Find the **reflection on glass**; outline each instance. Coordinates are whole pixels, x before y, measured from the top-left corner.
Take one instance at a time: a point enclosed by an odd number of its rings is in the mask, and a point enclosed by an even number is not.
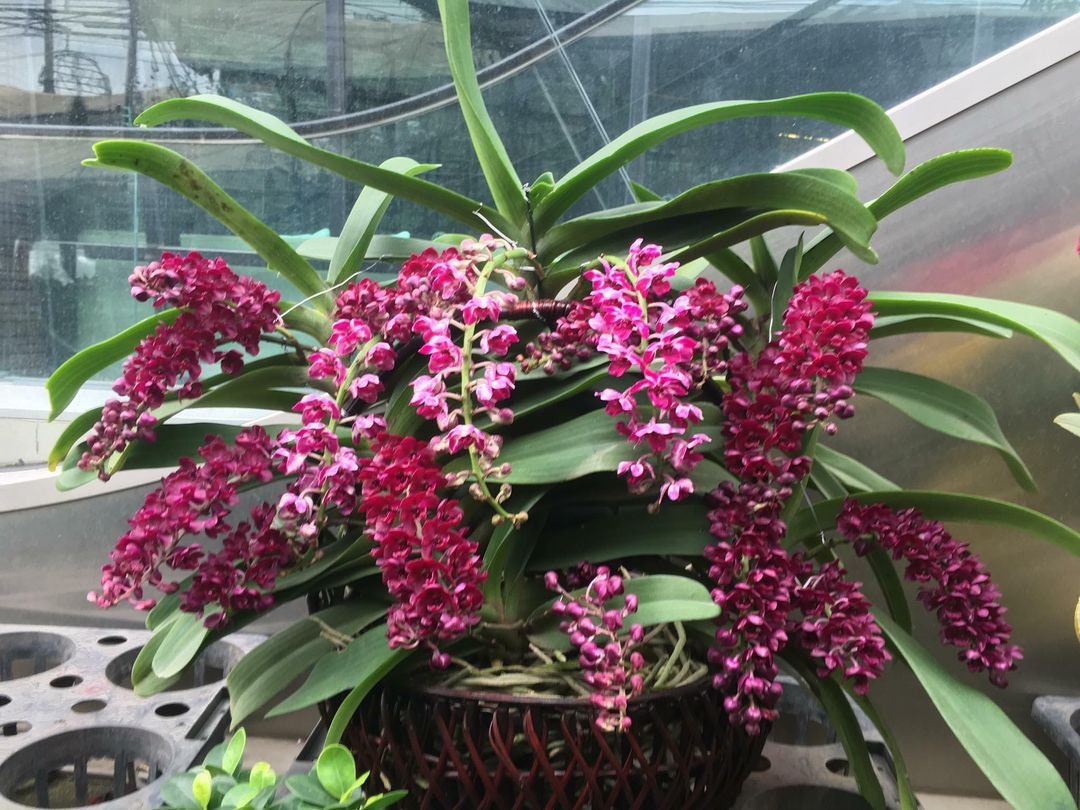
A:
[[[214,0],[29,0],[0,6],[0,185],[0,285],[7,317],[0,319],[0,375],[44,376],[77,349],[137,319],[139,311],[125,292],[129,269],[168,248],[222,252],[241,269],[256,264],[249,251],[194,206],[145,180],[80,168],[95,138],[123,136],[134,114],[160,98],[217,92],[283,117],[322,146],[373,162],[398,154],[441,165],[434,178],[475,198],[487,196],[451,92],[435,0],[267,0],[237,4]],[[560,173],[631,125],[679,106],[726,98],[761,98],[824,89],[853,89],[891,106],[1073,13],[1076,3],[1026,0],[815,0],[473,0],[473,40],[491,113],[524,180],[548,170]],[[222,139],[195,121],[177,123],[170,146],[196,159],[229,192],[278,231],[299,237],[338,229],[358,189],[255,144]],[[606,181],[579,210],[625,204],[630,178],[663,194],[707,177],[770,168],[835,135],[827,124],[769,119],[731,123],[680,136]],[[385,222],[386,231],[428,236],[448,225],[427,212],[396,202]]]

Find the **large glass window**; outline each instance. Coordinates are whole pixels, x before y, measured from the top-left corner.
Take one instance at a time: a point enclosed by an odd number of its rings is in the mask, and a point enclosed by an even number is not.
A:
[[[282,116],[320,145],[374,162],[399,154],[442,165],[432,177],[473,197],[486,196],[450,87],[434,0],[184,0],[28,0],[0,7],[0,377],[44,377],[73,352],[136,320],[143,312],[125,293],[129,269],[168,248],[220,253],[243,270],[257,271],[255,257],[213,220],[190,204],[145,179],[84,168],[79,163],[101,137],[144,137],[128,127],[135,113],[161,98],[216,92]],[[549,170],[560,173],[634,123],[679,106],[726,98],[762,98],[823,89],[859,90],[887,106],[902,101],[1076,11],[1066,2],[902,0],[482,0],[473,3],[474,42],[491,111],[524,180]],[[191,123],[155,135],[197,162],[244,205],[282,233],[296,237],[337,231],[358,189],[251,142]],[[808,121],[760,120],[715,126],[677,138],[610,179],[580,205],[593,208],[627,203],[631,178],[665,195],[715,175],[770,168],[837,134],[834,127]],[[393,205],[384,229],[425,236],[450,225],[410,205]]]

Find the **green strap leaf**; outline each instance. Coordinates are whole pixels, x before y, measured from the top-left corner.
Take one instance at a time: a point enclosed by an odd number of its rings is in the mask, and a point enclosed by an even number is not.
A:
[[[956,493],[910,490],[857,493],[852,498],[862,503],[880,503],[894,509],[916,508],[927,518],[934,520],[994,524],[1015,529],[1055,544],[1075,555],[1080,555],[1080,534],[1064,524],[1032,509],[995,499]],[[789,525],[788,536],[792,542],[801,542],[835,526],[836,519],[843,505],[841,498],[821,502],[796,514]]]
[[[152,106],[134,120],[138,126],[152,126],[184,119],[202,120],[233,128],[259,140],[280,151],[326,169],[357,183],[379,189],[453,218],[469,226],[471,231],[489,229],[485,219],[512,237],[516,235],[511,223],[496,210],[428,181],[394,172],[313,146],[274,117],[238,102],[217,95],[196,95],[186,98],[168,99]]]
[[[1016,810],[1073,810],[1075,803],[1068,788],[1052,764],[991,699],[973,687],[956,679],[907,633],[879,611],[875,612],[878,623],[897,655],[904,660],[958,740],[1003,798]]]
[[[221,379],[226,380],[195,399],[178,401],[173,399],[153,412],[162,424],[179,413],[190,408],[224,407],[228,408],[275,409],[288,412],[302,395],[292,391],[278,390],[285,387],[302,387],[311,382],[307,375],[306,367],[292,364],[292,357],[283,355],[250,363],[238,376],[218,375],[206,379],[203,384],[209,386]],[[102,408],[94,408],[76,417],[59,436],[49,455],[50,469],[54,469],[63,462],[65,472],[77,469],[75,465],[86,448],[85,443],[76,445],[79,439],[87,433],[100,418]],[[115,464],[110,469],[157,467],[153,454],[146,454],[138,447],[149,447],[143,442],[137,442],[123,460],[123,465]],[[77,487],[84,477],[73,474],[57,482],[63,488]],[[91,473],[86,480],[94,480],[96,474]]]
[[[92,429],[94,424],[100,419],[102,408],[94,408],[79,415],[66,425],[50,451],[47,461],[49,471],[55,471],[68,454],[72,447],[85,435]]]
[[[706,125],[739,118],[771,115],[808,117],[835,123],[855,130],[885,162],[894,175],[902,170],[904,161],[903,142],[895,126],[881,107],[864,97],[848,93],[816,93],[779,99],[756,101],[735,100],[691,106],[653,117],[633,127],[584,160],[561,179],[539,206],[535,216],[536,227],[540,233],[544,232],[579,199],[606,177],[655,146],[674,136]]]
[[[1061,414],[1054,418],[1054,423],[1073,434],[1080,436],[1080,414],[1074,413]]]
[[[771,288],[779,277],[779,268],[768,246],[763,237],[759,235],[750,239],[749,244],[751,251],[751,260],[756,274],[767,288]]]
[[[528,563],[528,570],[541,571],[565,569],[580,562],[586,552],[590,561],[600,563],[634,556],[661,555],[700,557],[704,549],[712,540],[709,530],[708,510],[702,501],[688,500],[665,505],[660,516],[649,514],[644,507],[626,507],[611,515],[582,521],[578,524],[547,532]]]
[[[883,594],[890,615],[907,633],[912,631],[912,617],[909,603],[901,579],[894,562],[888,553],[875,543],[864,556]]]
[[[663,196],[632,180],[631,179],[630,184],[631,191],[636,202],[663,201]]]
[[[914,333],[943,332],[961,332],[996,338],[1012,338],[1013,330],[970,318],[947,316],[935,316],[914,314],[876,317],[870,333],[871,340]]]
[[[1014,330],[1042,341],[1061,356],[1075,369],[1080,370],[1080,322],[1068,316],[1050,309],[1007,301],[954,294],[907,292],[873,292],[869,297],[878,315],[940,315],[967,318]]]
[[[811,227],[823,224],[827,221],[823,214],[807,211],[783,209],[754,216],[732,227],[674,253],[668,259],[682,263],[704,256],[709,257],[726,248],[736,245],[770,230],[788,226],[806,226]],[[759,284],[764,283],[758,279]]]
[[[122,470],[172,468],[181,457],[194,457],[198,449],[210,435],[218,435],[230,443],[245,427],[238,425],[227,425],[215,422],[194,422],[178,424],[163,423],[155,428],[156,439],[153,443],[138,441],[129,444],[125,451],[115,456],[106,463],[110,475]],[[79,442],[70,449],[62,465],[62,471],[55,483],[59,491],[69,491],[96,479],[96,472],[81,469],[76,465],[87,447],[85,442]],[[282,411],[289,411],[302,395],[292,391],[279,391],[270,389],[260,391],[257,396],[259,408],[272,407]],[[263,425],[271,435],[284,425]],[[201,403],[205,407],[212,403]],[[180,403],[186,408],[188,403]]]
[[[385,604],[364,600],[355,600],[326,609],[299,621],[272,636],[247,654],[229,673],[227,680],[230,697],[232,724],[234,728],[250,715],[263,706],[294,679],[334,649],[334,643],[324,635],[324,628],[331,628],[335,634],[354,635],[385,614]]]
[[[143,646],[133,662],[130,676],[135,694],[141,697],[148,697],[166,690],[179,679],[179,675],[175,675],[168,678],[161,678],[154,673],[152,665],[154,659],[169,633],[170,626],[179,616],[175,616],[169,620],[155,627],[155,631]]]
[[[268,267],[290,282],[303,296],[314,296],[312,304],[324,312],[331,308],[333,300],[322,294],[328,289],[319,274],[276,233],[246,210],[197,166],[176,152],[156,144],[134,140],[106,140],[94,144],[95,159],[84,161],[84,165],[134,171],[149,177],[171,188],[193,202],[218,220],[246,243],[266,262]]]
[[[47,380],[45,386],[50,398],[50,421],[56,419],[71,402],[84,384],[96,374],[111,365],[126,358],[140,341],[155,331],[159,324],[169,324],[176,320],[181,311],[177,309],[167,309],[146,318],[108,339],[83,349],[64,362]]]
[[[389,194],[373,187],[366,187],[360,193],[343,227],[330,262],[327,278],[329,285],[335,285],[349,272],[357,270],[366,256],[375,233],[392,198]],[[394,157],[380,164],[381,168],[411,177],[438,167],[433,164],[420,164],[407,157]]]
[[[900,487],[855,459],[819,443],[815,451],[814,468],[823,466],[847,488],[854,491],[865,492],[898,490]]]
[[[369,540],[344,539],[321,548],[319,559],[302,567],[289,570],[277,579],[270,591],[279,605],[316,591],[356,584],[360,580],[379,572],[368,555],[371,545]],[[178,590],[164,596],[146,615],[146,628],[156,630],[173,620],[180,612],[180,596],[191,584],[192,576],[180,581]],[[249,623],[262,614],[258,611],[240,611],[231,615],[227,626],[214,632],[212,640],[217,640]]]
[[[666,202],[636,203],[575,218],[552,228],[538,242],[537,253],[545,264],[574,249],[586,254],[605,244],[605,240],[617,234],[629,246],[631,234],[643,235],[654,241],[659,239],[654,226],[669,220],[677,229],[685,229],[690,222],[688,216],[699,215],[700,227],[707,227],[709,235],[716,233],[717,218],[728,210],[728,222],[720,221],[724,229],[733,227],[748,217],[770,210],[793,210],[818,214],[826,220],[849,248],[865,261],[876,262],[877,256],[868,245],[878,223],[858,199],[829,182],[816,177],[791,172],[749,174],[701,184]],[[758,273],[768,287],[776,278],[766,278],[758,267]]]
[[[730,248],[725,248],[720,250],[711,252],[705,256],[709,263],[728,279],[744,288],[748,299],[758,314],[768,311],[769,292],[761,280],[755,273],[752,267],[748,264]]]
[[[937,156],[919,165],[899,179],[880,197],[867,205],[868,209],[879,222],[891,213],[932,192],[948,185],[1000,172],[1011,165],[1012,157],[1007,150],[988,148],[979,148],[956,151]],[[802,279],[807,277],[821,268],[844,246],[836,234],[826,233],[815,239],[808,249],[802,270]]]
[[[919,804],[910,780],[902,751],[891,730],[885,723],[869,698],[855,694],[851,689],[844,686],[850,698],[863,712],[876,728],[890,754],[895,775],[900,802],[900,810],[918,810]]]
[[[408,657],[411,651],[400,648],[392,649],[388,646],[386,624],[381,623],[367,630],[356,638],[343,650],[333,650],[321,657],[303,684],[286,699],[267,712],[267,717],[276,716],[307,707],[352,689],[361,681],[370,678],[380,680]]]
[[[500,463],[510,463],[511,471],[503,480],[513,484],[541,484],[560,483],[598,472],[614,471],[620,461],[635,459],[641,453],[615,430],[612,418],[602,411],[594,410],[559,425],[506,441],[499,458]],[[464,469],[468,465],[460,460],[448,466],[448,470]],[[707,415],[703,424],[719,424]],[[702,408],[707,412],[716,406]]]
[[[202,618],[193,613],[181,613],[168,625],[168,631],[153,657],[152,664],[153,674],[162,679],[168,679],[180,674],[198,655],[209,632]]]
[[[276,386],[302,386],[313,382],[309,379],[301,379],[300,374],[306,375],[306,367],[297,356],[290,354],[278,354],[247,362],[238,375],[220,373],[201,378],[205,393],[198,398],[180,401],[174,392],[167,394],[165,404],[153,412],[160,422],[189,407],[253,407],[264,409],[266,405],[251,401],[252,394],[245,392],[256,383],[267,389]],[[93,408],[77,416],[64,430],[50,454],[50,458],[59,463],[77,439],[81,437],[100,417],[101,408]]]
[[[857,377],[853,386],[856,392],[884,401],[920,424],[946,435],[991,447],[997,451],[1020,486],[1029,491],[1038,489],[1024,462],[1005,436],[991,407],[985,400],[970,392],[935,379],[896,369],[873,367],[865,367]]]
[[[862,797],[873,810],[885,810],[886,804],[884,795],[872,762],[863,733],[858,720],[841,687],[833,678],[817,676],[816,665],[806,653],[789,645],[781,655],[794,669],[827,713],[847,756],[848,763]]]
[[[814,489],[826,499],[846,497],[850,492],[847,488],[826,466],[819,463],[813,463],[810,473],[810,481]]]
[[[279,301],[279,307],[282,321],[287,328],[313,337],[321,343],[325,343],[331,334],[332,324],[330,318],[327,313],[299,304],[283,301]]]
[[[446,51],[452,78],[473,147],[498,210],[512,222],[522,226],[526,221],[526,203],[522,183],[515,170],[485,106],[476,73],[472,50],[468,0],[438,0]]]
[[[779,267],[771,298],[771,322],[769,336],[771,341],[773,335],[778,334],[782,327],[785,314],[796,283],[803,254],[803,239],[800,233],[797,245],[786,252]]]
[[[484,552],[483,563],[488,576],[483,585],[484,605],[495,605],[497,611],[503,604],[504,576],[507,572],[507,564],[511,559],[519,556],[512,553],[517,548],[534,546],[545,526],[547,516],[536,513],[547,510],[538,509],[537,505],[548,492],[548,487],[536,490],[518,491],[512,495],[506,507],[510,513],[527,512],[530,516],[523,526],[517,529],[511,521],[505,520],[495,528]],[[517,576],[517,572],[511,572],[511,577]],[[520,555],[527,559],[529,554]]]
[[[339,743],[347,726],[363,700],[374,686],[379,682],[389,669],[385,670],[381,667],[375,667],[356,680],[356,684],[344,699],[335,714],[327,731],[325,744],[329,745]],[[404,652],[402,656],[396,663],[400,665],[414,651],[403,651],[395,650],[390,653]]]
[[[854,175],[847,171],[833,168],[821,167],[811,167],[793,170],[791,173],[801,174],[817,178],[833,184],[844,192],[854,196],[858,190],[858,183]]]

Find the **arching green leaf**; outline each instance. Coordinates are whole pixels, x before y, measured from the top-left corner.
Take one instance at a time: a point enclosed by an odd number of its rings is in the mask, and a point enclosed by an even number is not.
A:
[[[885,810],[886,806],[884,795],[870,756],[859,722],[840,685],[833,678],[817,676],[815,663],[806,653],[791,645],[780,655],[795,670],[828,715],[847,756],[848,765],[861,795],[869,807],[875,810]]]
[[[1006,801],[1017,810],[1073,810],[1075,803],[1068,788],[1052,764],[991,699],[973,687],[953,677],[923,647],[880,611],[874,611],[878,623],[893,649],[912,671],[942,717],[976,764]]]
[[[854,491],[864,492],[898,490],[900,487],[855,459],[819,443],[815,449],[814,468],[823,466],[847,488]]]
[[[821,215],[841,237],[846,245],[867,262],[876,262],[877,256],[869,246],[869,240],[877,226],[876,220],[857,199],[828,181],[798,173],[758,173],[729,178],[699,185],[666,202],[637,203],[579,217],[554,227],[540,239],[537,249],[541,261],[547,263],[572,250],[586,252],[601,244],[611,235],[637,233],[655,241],[657,237],[650,231],[656,224],[671,221],[682,228],[687,216],[704,214],[703,225],[711,221],[711,233],[733,227],[748,218],[767,211],[777,210],[806,212]],[[665,246],[670,250],[678,246],[670,244]]]
[[[387,631],[385,623],[380,623],[360,634],[344,650],[331,650],[320,658],[303,684],[287,698],[272,708],[266,715],[272,717],[302,709],[352,689],[359,682],[370,678],[381,679],[408,656],[410,651],[401,648],[391,649],[387,642]]]
[[[870,339],[881,339],[898,335],[938,332],[963,332],[995,338],[1011,338],[1013,334],[1012,330],[1007,328],[969,318],[947,316],[915,315],[876,316],[870,335]]]
[[[1035,483],[1022,459],[1006,438],[990,405],[973,393],[935,379],[897,369],[865,367],[855,380],[854,386],[855,392],[876,398],[891,405],[920,424],[947,435],[988,446],[998,451],[1015,479],[1025,489],[1031,491],[1036,489]]]
[[[173,322],[181,314],[179,309],[168,309],[149,316],[112,337],[81,350],[62,364],[47,380],[45,386],[50,398],[50,421],[58,417],[74,398],[84,383],[109,366],[127,357],[140,341],[155,331],[159,324]]]
[[[219,221],[251,247],[267,264],[270,269],[280,274],[305,296],[314,296],[312,304],[323,311],[328,311],[333,303],[323,293],[327,286],[316,271],[275,232],[251,214],[193,163],[176,152],[156,144],[135,140],[106,140],[94,144],[95,159],[84,161],[84,165],[134,171],[149,177],[171,188],[196,204]]]
[[[1080,370],[1080,322],[1068,316],[1050,309],[1008,301],[953,294],[910,292],[883,292],[872,292],[869,298],[878,314],[886,316],[901,315],[943,316],[966,318],[1021,332],[1044,342],[1061,356],[1075,369]]]
[[[177,120],[190,119],[206,121],[237,129],[285,153],[319,166],[360,184],[377,188],[463,222],[473,231],[489,230],[486,220],[513,237],[515,229],[510,222],[494,209],[449,190],[435,183],[388,170],[313,146],[290,129],[280,120],[241,103],[217,95],[198,95],[185,98],[168,99],[152,106],[134,119],[137,125],[152,126]]]
[[[1080,534],[1064,524],[1032,509],[1001,500],[957,493],[911,490],[856,493],[850,497],[862,503],[880,503],[894,509],[915,507],[927,518],[934,520],[994,524],[1012,528],[1050,542],[1080,557]],[[791,543],[799,543],[833,527],[843,504],[842,498],[818,503],[797,513],[788,528],[788,538]]]
[[[438,0],[446,51],[452,78],[473,147],[498,210],[513,223],[523,225],[526,221],[526,203],[522,184],[487,111],[477,79],[472,50],[468,0]]]
[[[386,608],[384,604],[362,600],[355,600],[332,607],[300,620],[274,635],[246,654],[227,676],[233,728],[237,726],[333,649],[335,644],[324,630],[329,627],[336,634],[350,636],[362,630],[382,616]]]
[[[882,158],[893,173],[898,173],[903,169],[904,155],[903,142],[892,121],[881,107],[868,99],[854,94],[830,92],[759,101],[727,101],[687,107],[653,117],[631,128],[577,165],[561,179],[540,205],[535,217],[536,227],[541,234],[547,231],[561,215],[603,179],[653,147],[674,136],[706,125],[739,118],[774,115],[806,117],[829,121],[856,130]]]
[[[327,278],[329,284],[334,285],[343,279],[348,272],[358,270],[367,253],[385,212],[392,198],[390,194],[373,187],[366,187],[360,193],[343,227],[331,258]],[[420,164],[406,157],[394,157],[380,164],[380,168],[411,177],[438,167],[432,164]]]
[[[919,165],[899,179],[880,197],[866,206],[879,222],[893,212],[930,193],[948,185],[996,173],[1011,165],[1011,155],[1007,150],[988,148],[979,148],[956,151],[937,156]],[[802,278],[806,278],[824,266],[843,246],[842,240],[834,233],[824,233],[808,247],[802,270]]]

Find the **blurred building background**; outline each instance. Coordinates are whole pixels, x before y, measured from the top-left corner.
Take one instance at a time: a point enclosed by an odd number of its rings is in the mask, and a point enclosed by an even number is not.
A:
[[[473,0],[473,38],[490,111],[523,178],[563,172],[620,132],[652,115],[709,100],[784,96],[816,90],[857,90],[889,108],[908,102],[910,166],[941,151],[979,145],[1010,147],[1017,160],[1008,174],[946,190],[885,221],[874,242],[883,262],[871,270],[847,255],[840,262],[877,289],[946,290],[1053,306],[1080,318],[1080,264],[1074,251],[1080,230],[1080,55],[1038,60],[1041,34],[1080,12],[1080,1],[1049,0]],[[319,145],[374,163],[398,154],[442,166],[428,177],[477,199],[487,197],[451,88],[434,0],[0,0],[0,431],[0,464],[40,464],[50,444],[41,381],[66,358],[147,314],[126,292],[130,269],[172,248],[224,255],[238,269],[271,280],[244,246],[201,210],[144,178],[82,167],[96,139],[148,137],[130,124],[135,114],[157,100],[206,92],[220,93],[280,116]],[[876,402],[861,403],[861,418],[843,426],[840,449],[873,448],[881,471],[902,484],[1012,498],[1080,526],[1080,441],[1051,425],[1080,384],[1071,370],[1035,341],[946,336],[883,341],[874,358],[973,388],[999,409],[1005,432],[1028,462],[1042,489],[1034,495],[1019,493],[993,452],[926,432]],[[102,622],[82,600],[104,555],[140,496],[131,491],[36,509],[44,496],[26,484],[49,481],[33,472],[17,485],[0,486],[0,620]],[[1008,692],[996,695],[1022,724],[1035,694],[1080,692],[1080,657],[1070,624],[1080,580],[1075,559],[1026,538],[982,528],[956,532],[972,542],[1001,582],[1027,661]],[[233,133],[191,122],[148,133],[191,158],[256,215],[295,239],[338,230],[358,189]],[[607,180],[580,210],[628,203],[630,178],[664,195],[717,176],[771,169],[834,141],[837,128],[809,120],[760,119],[716,125],[675,138]],[[896,672],[882,685],[917,781],[928,789],[990,791],[930,710],[915,682]],[[454,226],[415,206],[393,202],[382,230],[426,237]],[[841,150],[827,154],[833,165],[853,169],[868,200],[889,184],[883,167]],[[990,89],[959,109],[954,94],[929,90],[976,66]],[[994,56],[1030,39],[1025,55],[1003,64]],[[1072,43],[1080,52],[1080,18],[1074,18]],[[112,621],[138,621],[118,612]]]

